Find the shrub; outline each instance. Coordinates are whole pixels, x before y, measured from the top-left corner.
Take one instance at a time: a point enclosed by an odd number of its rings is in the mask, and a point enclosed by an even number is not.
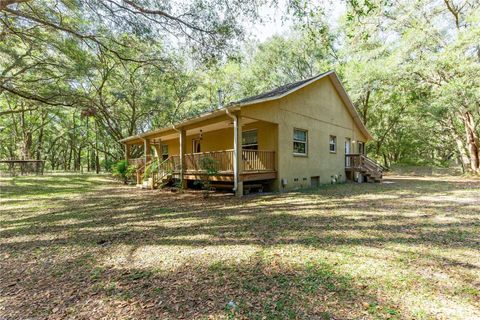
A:
[[[201,186],[203,190],[203,194],[204,198],[208,198],[210,194],[211,188],[210,176],[215,175],[218,173],[217,166],[217,162],[216,160],[209,157],[202,157],[199,162],[199,165],[203,172],[202,176],[201,181],[198,182]]]
[[[125,184],[127,184],[129,179],[134,175],[135,171],[135,167],[127,163],[129,162],[125,160],[121,160],[116,163],[112,166],[113,172],[114,177],[121,181]]]
[[[151,176],[153,172],[157,172],[159,168],[158,166],[158,162],[157,160],[153,160],[151,163],[146,166],[143,178],[144,182],[146,180]]]
[[[106,172],[112,172],[115,166],[116,162],[110,159],[106,159],[108,160],[101,160],[100,162],[100,166],[104,168]]]

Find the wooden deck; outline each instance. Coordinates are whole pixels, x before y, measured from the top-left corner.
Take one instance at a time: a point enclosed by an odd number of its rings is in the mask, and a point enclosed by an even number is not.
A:
[[[383,177],[383,167],[379,164],[373,160],[362,154],[349,154],[345,156],[345,169],[347,176],[350,180],[354,180],[355,173],[359,173],[364,176],[366,180],[365,182],[371,181],[376,182],[381,182]]]
[[[207,172],[202,166],[206,157],[210,160],[211,167],[216,173],[209,176],[211,181],[234,182],[234,149],[226,150],[185,154],[184,157],[184,180],[202,180]],[[251,150],[243,149],[242,155],[240,180],[244,182],[266,180],[271,180],[276,178],[275,155],[275,151],[255,150]],[[173,155],[161,163],[159,170],[163,172],[167,172],[174,178],[179,179],[181,174],[180,155]],[[136,159],[129,159],[129,163],[136,166],[141,172],[145,166],[145,162],[144,158],[138,158]]]

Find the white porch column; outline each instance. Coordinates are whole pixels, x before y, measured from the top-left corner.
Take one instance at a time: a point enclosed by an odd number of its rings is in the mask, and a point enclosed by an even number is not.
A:
[[[160,162],[158,163],[162,162],[161,145],[161,140],[160,140],[154,144],[153,143],[153,147],[154,147],[157,159]]]
[[[150,139],[146,138],[144,140],[144,159],[146,165],[151,159],[151,146]]]
[[[185,159],[186,147],[186,130],[182,128],[179,133],[179,146],[180,146],[179,150],[180,156],[180,167],[181,165],[180,172],[180,176],[181,184],[182,188],[186,188],[186,180],[184,179],[184,175],[186,167]]]
[[[242,179],[243,167],[242,141],[242,118],[239,112],[236,115],[236,125],[234,125],[234,147],[235,165],[236,169],[234,175],[235,182],[236,186],[235,195],[239,197],[243,196],[243,183]]]

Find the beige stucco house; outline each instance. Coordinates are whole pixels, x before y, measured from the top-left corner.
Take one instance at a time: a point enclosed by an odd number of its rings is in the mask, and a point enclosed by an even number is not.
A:
[[[260,186],[274,191],[288,190],[347,180],[380,181],[382,169],[364,155],[366,142],[372,138],[359,116],[335,72],[330,71],[311,78],[277,88],[271,91],[235,102],[211,112],[169,127],[151,131],[121,140],[125,145],[125,157],[138,166],[138,172],[142,173],[146,164],[155,159],[161,164],[154,180],[161,180],[167,176],[180,180],[184,186],[202,177],[201,159],[207,157],[214,160],[216,172],[210,179],[217,184],[230,188],[239,196],[251,188]],[[138,159],[129,159],[132,145],[143,146],[144,156]]]

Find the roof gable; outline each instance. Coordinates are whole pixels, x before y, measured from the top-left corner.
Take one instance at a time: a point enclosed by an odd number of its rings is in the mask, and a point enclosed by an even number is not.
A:
[[[226,109],[230,111],[233,110],[237,110],[244,106],[262,103],[268,101],[280,99],[290,94],[323,78],[329,77],[338,93],[344,103],[357,126],[367,139],[372,139],[371,135],[363,123],[356,109],[350,99],[335,71],[331,70],[311,78],[284,85],[264,93],[249,97],[243,99],[232,103],[224,107],[184,121],[166,128],[154,130],[122,139],[120,142],[125,142],[137,139],[141,139],[150,135],[170,130],[175,127],[180,127],[186,125],[195,123],[224,114]]]
[[[335,71],[331,70],[311,78],[285,85],[264,93],[243,99],[229,105],[234,106],[241,107],[280,99],[300,89],[324,78],[329,77],[343,102],[347,108],[355,123],[360,130],[369,140],[373,138],[365,126],[360,118],[360,116],[349,97],[345,89]]]
[[[245,104],[253,102],[258,103],[257,101],[260,100],[266,101],[265,100],[277,99],[282,97],[303,87],[323,77],[333,71],[330,71],[313,77],[288,84],[281,86],[269,91],[253,96],[242,99],[233,104]]]

